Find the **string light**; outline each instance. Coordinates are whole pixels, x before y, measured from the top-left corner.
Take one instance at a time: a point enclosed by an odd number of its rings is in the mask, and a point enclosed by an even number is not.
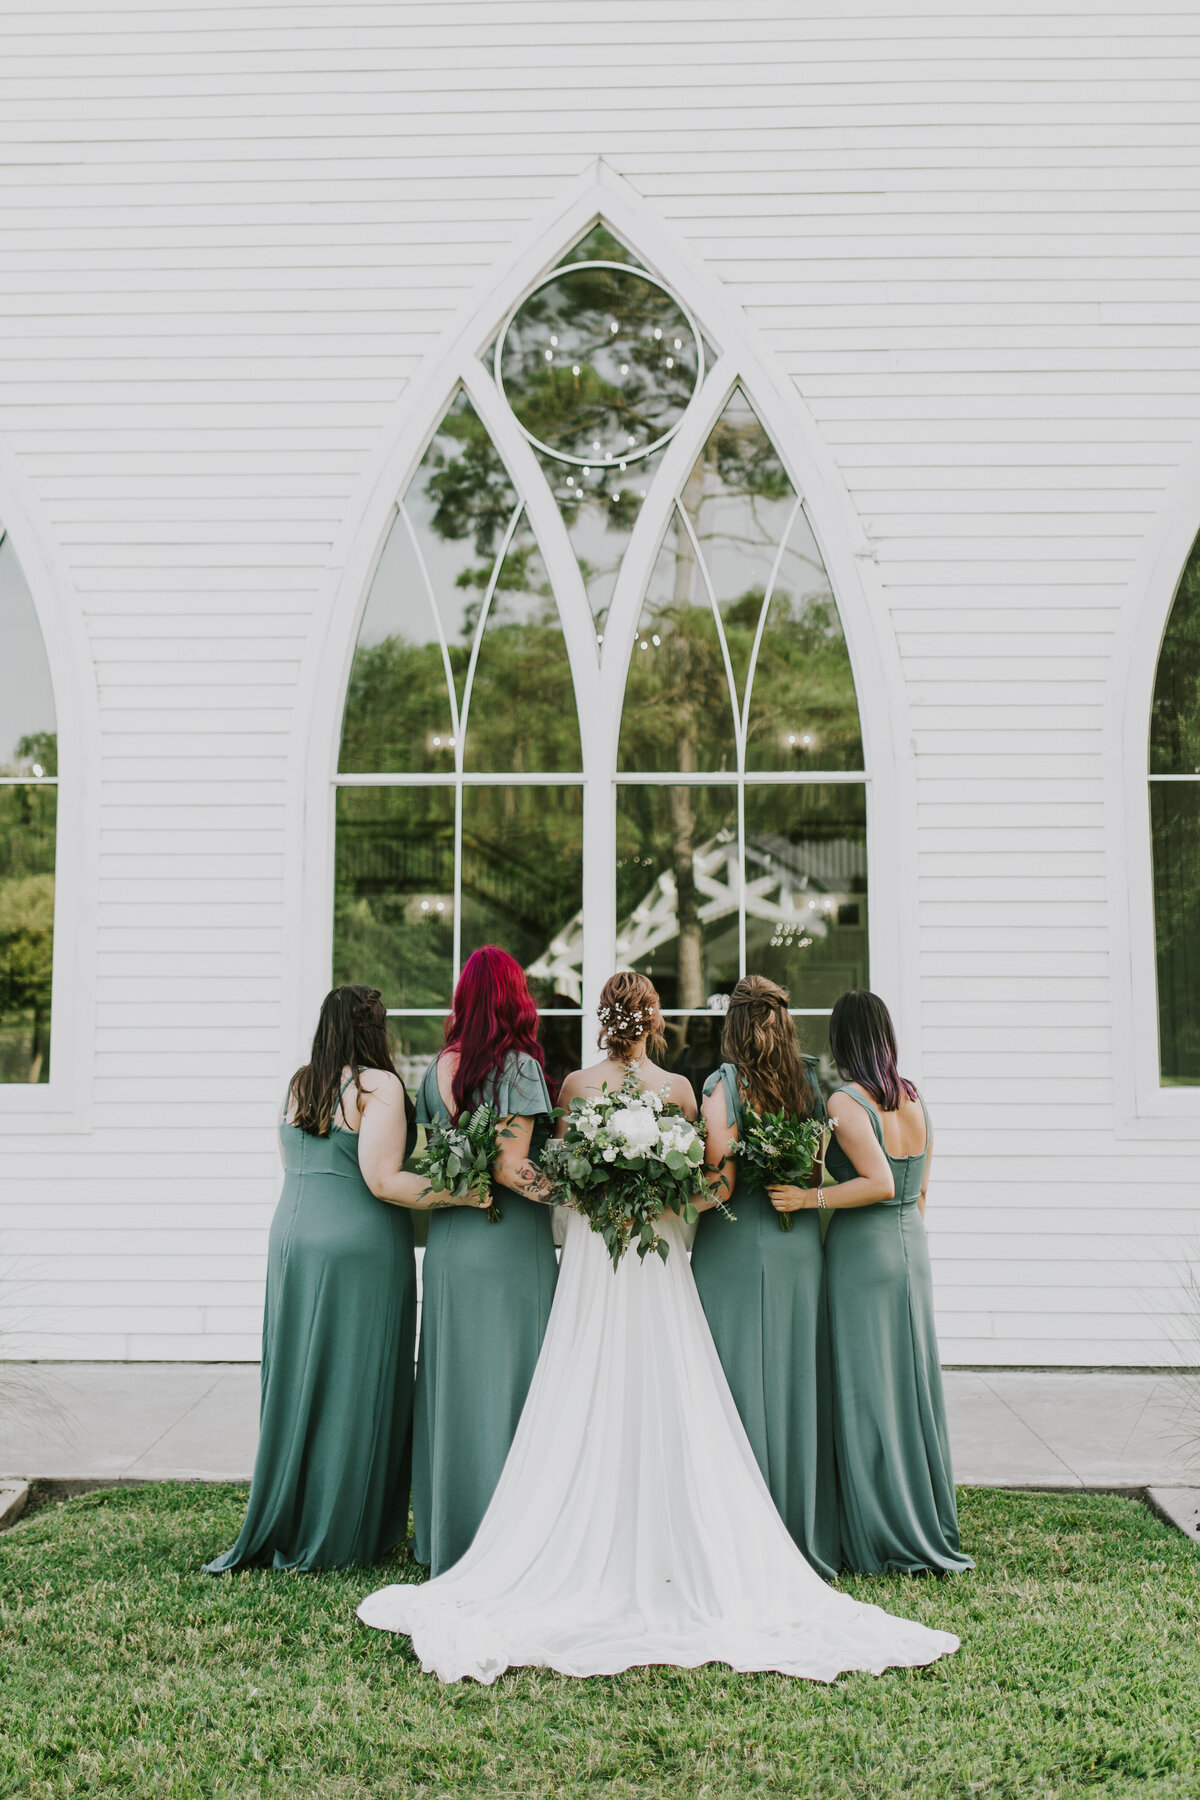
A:
[[[677,351],[681,350],[682,346],[682,341],[676,337],[673,341],[673,348]],[[556,340],[552,338],[551,342],[555,344]]]
[[[610,321],[610,333],[616,335],[619,331],[619,324],[615,321]]]
[[[653,634],[651,638],[652,644],[656,647],[660,647],[661,643],[661,637],[657,634]]]
[[[553,350],[548,349],[544,353],[545,360],[549,363],[553,363]]]
[[[673,357],[667,356],[665,365],[668,370],[674,367],[674,361]]]
[[[581,371],[579,365],[575,363],[572,367],[572,372],[575,377],[579,376]]]
[[[569,487],[574,487],[574,476],[568,476],[566,479],[566,485]]]
[[[556,335],[551,335],[550,340],[549,340],[552,347],[557,348],[559,340]],[[675,348],[679,348],[679,345],[677,341]]]
[[[657,341],[661,340],[663,334],[661,328],[655,328],[653,334],[654,339]]]
[[[626,362],[620,365],[620,373],[623,375],[627,375],[629,371],[629,366]]]

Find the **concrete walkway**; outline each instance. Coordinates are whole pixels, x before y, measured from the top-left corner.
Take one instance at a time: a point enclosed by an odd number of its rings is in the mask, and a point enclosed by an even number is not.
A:
[[[0,1364],[0,1475],[78,1480],[124,1478],[249,1479],[256,1442],[259,1370],[255,1364]],[[1133,1373],[984,1372],[948,1371],[945,1376],[956,1479],[964,1485],[1064,1488],[1180,1488],[1200,1482],[1200,1377]]]

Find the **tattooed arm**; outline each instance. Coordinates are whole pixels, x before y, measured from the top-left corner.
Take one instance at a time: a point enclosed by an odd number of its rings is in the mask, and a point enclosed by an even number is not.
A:
[[[499,1154],[493,1170],[495,1181],[535,1202],[553,1204],[555,1197],[554,1185],[549,1178],[530,1158],[530,1148],[535,1120],[530,1116],[512,1115],[499,1124]]]

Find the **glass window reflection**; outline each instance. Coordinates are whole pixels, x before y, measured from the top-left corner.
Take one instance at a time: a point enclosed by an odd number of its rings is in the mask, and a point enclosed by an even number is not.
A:
[[[454,792],[448,787],[355,787],[338,789],[335,878],[334,983],[360,982],[379,987],[388,1007],[449,1007],[453,989],[454,859]]]

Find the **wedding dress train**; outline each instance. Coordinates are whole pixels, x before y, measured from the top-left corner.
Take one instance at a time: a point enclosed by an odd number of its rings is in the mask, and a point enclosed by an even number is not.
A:
[[[578,1677],[613,1674],[635,1665],[724,1663],[743,1671],[773,1671],[831,1682],[842,1671],[923,1665],[959,1648],[956,1636],[887,1614],[828,1588],[800,1554],[775,1509],[730,1395],[697,1295],[679,1221],[669,1217],[658,1229],[671,1245],[668,1261],[629,1253],[614,1272],[602,1241],[578,1214],[569,1214],[554,1305],[529,1395],[500,1481],[470,1549],[453,1567],[425,1585],[392,1585],[367,1596],[357,1613],[368,1626],[409,1635],[423,1668],[447,1682],[468,1677],[490,1684],[509,1666],[537,1665]]]

